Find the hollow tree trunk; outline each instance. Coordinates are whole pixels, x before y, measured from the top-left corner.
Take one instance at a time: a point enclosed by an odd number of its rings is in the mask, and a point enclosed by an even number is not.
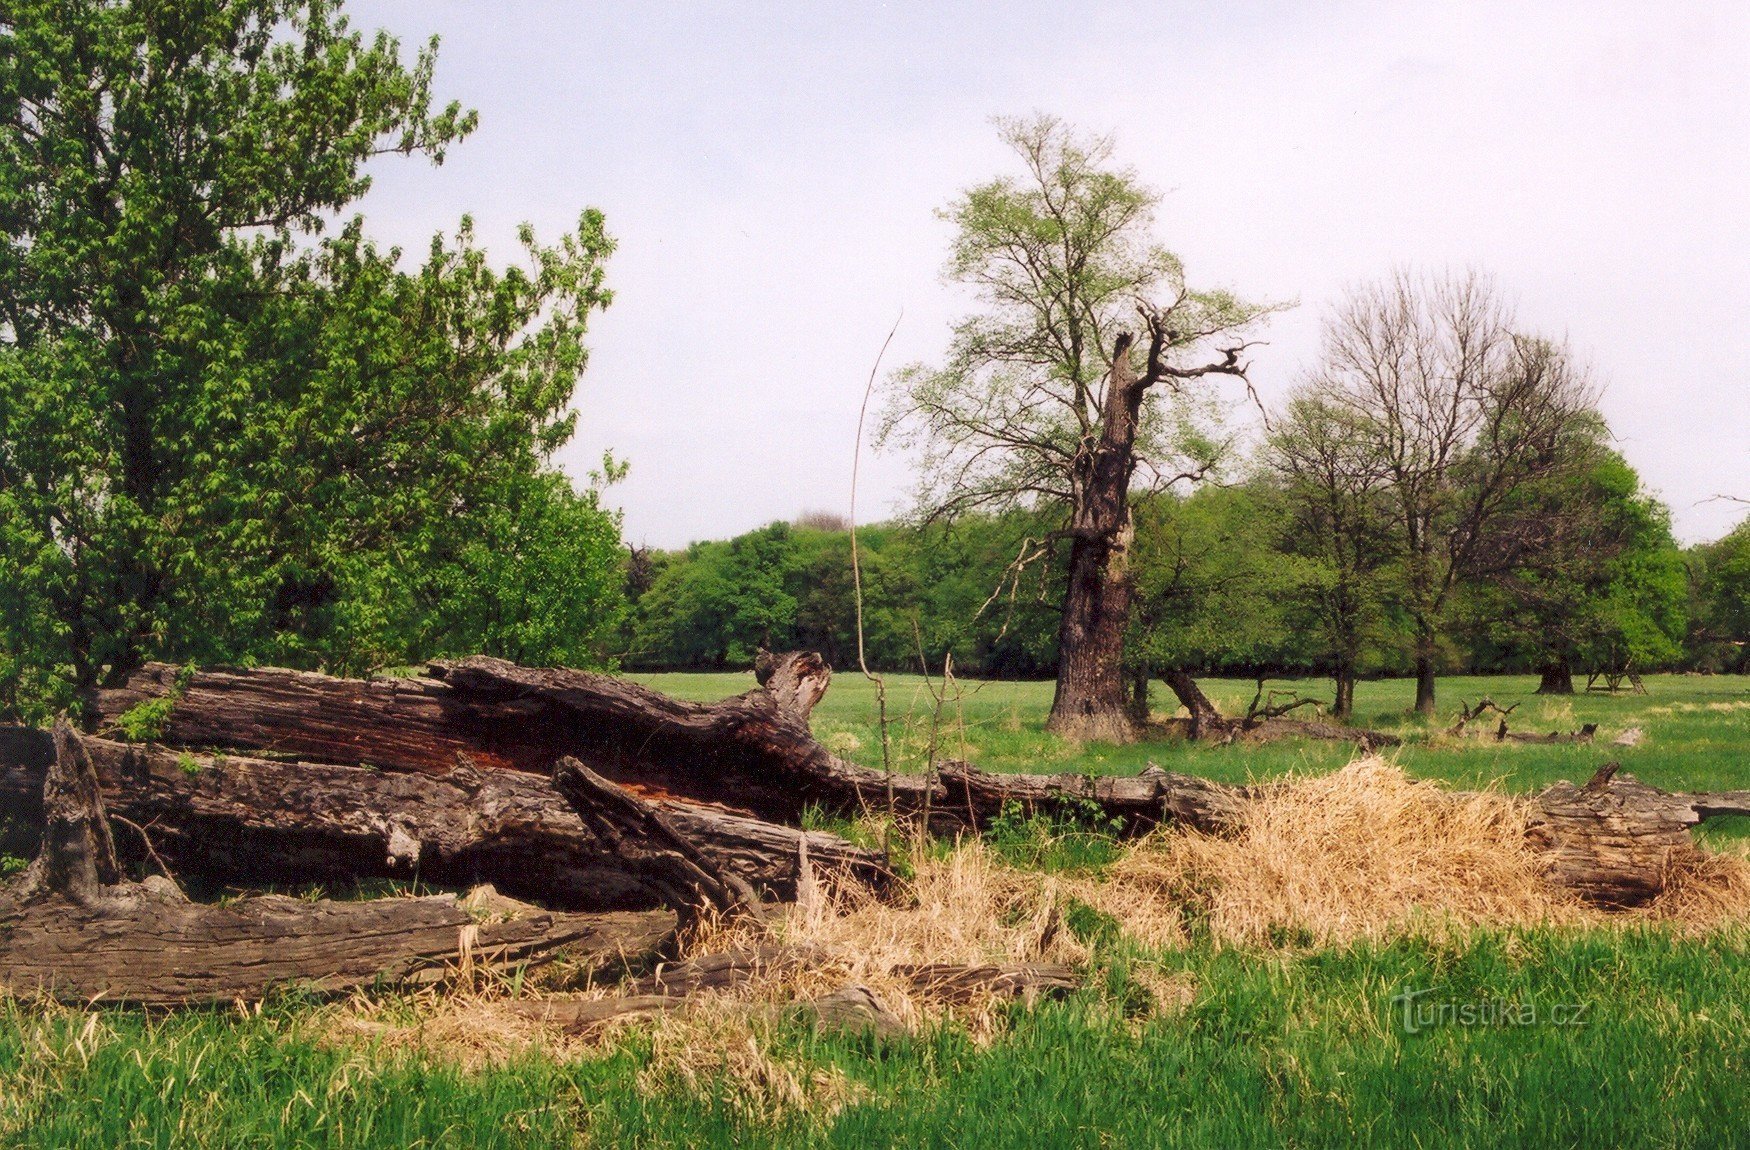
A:
[[[1573,695],[1575,691],[1570,664],[1565,656],[1554,660],[1542,668],[1540,683],[1536,693],[1542,695]]]
[[[1075,505],[1071,508],[1072,545],[1058,639],[1058,671],[1054,699],[1046,729],[1072,739],[1116,742],[1134,741],[1137,731],[1125,703],[1123,643],[1129,620],[1132,588],[1127,556],[1134,531],[1127,499],[1135,461],[1135,433],[1144,390],[1130,361],[1131,336],[1119,336],[1109,376],[1100,437],[1092,449],[1083,451],[1074,462]]]

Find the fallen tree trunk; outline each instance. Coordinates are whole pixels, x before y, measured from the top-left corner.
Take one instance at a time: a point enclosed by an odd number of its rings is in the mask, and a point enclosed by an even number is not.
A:
[[[212,886],[350,882],[364,878],[418,879],[439,885],[464,886],[488,882],[510,895],[554,908],[586,910],[641,909],[661,905],[645,874],[612,845],[591,833],[549,781],[524,773],[459,766],[426,775],[173,750],[84,738],[109,810],[140,826],[179,874]],[[889,876],[882,856],[825,833],[801,831],[697,804],[667,802],[658,808],[711,862],[777,899],[794,897],[802,845],[817,871],[879,885]],[[48,731],[0,727],[0,806],[18,827],[41,834],[43,786],[55,753]],[[124,828],[119,833],[124,849],[140,852],[136,834]]]
[[[614,854],[640,871],[645,881],[678,915],[681,934],[690,936],[709,914],[728,918],[750,913],[759,898],[747,883],[709,859],[655,807],[595,774],[569,755],[559,761],[554,770],[553,783],[597,839],[607,844]]]
[[[1594,904],[1613,908],[1643,905],[1665,892],[1673,875],[1704,857],[1689,833],[1692,828],[1718,815],[1750,815],[1750,792],[1671,793],[1643,784],[1630,775],[1616,776],[1617,764],[1608,764],[1583,788],[1560,782],[1527,799],[1527,838],[1544,854],[1549,881]],[[1266,796],[1270,786],[1238,787],[1151,767],[1131,778],[1066,775],[995,775],[952,761],[939,771],[949,793],[946,810],[973,824],[985,822],[1013,802],[1025,811],[1078,813],[1081,805],[1091,803],[1133,832],[1169,821],[1204,833],[1227,834],[1241,827],[1248,802]]]
[[[933,829],[982,825],[1012,802],[1027,810],[1091,804],[1133,833],[1170,821],[1217,834],[1231,829],[1254,791],[1154,769],[1134,778],[987,774],[963,763],[946,763],[933,783],[904,775],[894,778],[838,760],[811,738],[805,712],[819,698],[830,671],[817,658],[791,655],[772,666],[766,687],[715,705],[682,703],[620,680],[575,671],[526,669],[489,658],[433,667],[442,682],[360,683],[285,672],[213,672],[194,675],[171,712],[166,737],[183,742],[239,741],[308,753],[322,752],[409,770],[440,771],[475,759],[528,770],[543,769],[567,752],[640,794],[726,801],[793,823],[808,802],[841,811],[883,806],[889,786],[898,814],[930,810]],[[1608,779],[1582,803],[1557,787],[1530,799],[1533,837],[1552,851],[1551,879],[1602,905],[1637,905],[1663,891],[1672,868],[1695,856],[1682,810],[1750,813],[1737,795],[1676,795]],[[161,666],[136,675],[125,691],[106,693],[101,712],[113,722],[120,706],[174,693],[175,673]]]
[[[1287,712],[1299,706],[1312,705],[1313,700],[1298,700],[1285,706],[1259,709],[1257,699],[1247,716],[1235,719],[1224,716],[1187,671],[1170,669],[1161,676],[1187,712],[1184,733],[1189,740],[1225,743],[1238,739],[1259,744],[1288,736],[1354,743],[1364,751],[1399,745],[1402,739],[1389,733],[1357,728],[1338,723],[1286,718]]]
[[[158,738],[175,746],[249,749],[401,771],[445,772],[459,765],[514,769],[546,776],[561,756],[572,755],[606,778],[645,796],[725,804],[765,819],[794,824],[810,804],[845,813],[885,808],[890,790],[900,811],[923,807],[929,784],[914,776],[888,774],[839,760],[812,738],[806,716],[830,680],[830,669],[814,654],[789,654],[761,688],[712,705],[675,700],[623,679],[574,670],[527,668],[485,657],[432,665],[434,679],[357,681],[283,670],[201,671],[179,684],[179,669],[155,663],[132,675],[124,687],[100,692],[96,712],[100,726],[112,726],[131,709],[158,698],[175,700]]]
[[[1152,765],[1136,776],[994,774],[957,760],[941,763],[938,774],[946,795],[933,815],[951,825],[984,825],[1013,803],[1026,812],[1071,810],[1091,802],[1107,817],[1121,821],[1127,833],[1141,833],[1165,822],[1215,834],[1233,830],[1251,790],[1165,770]]]
[[[1560,781],[1534,796],[1527,837],[1545,854],[1548,878],[1558,885],[1572,890],[1598,906],[1629,907],[1648,903],[1666,890],[1673,875],[1705,858],[1689,831],[1706,820],[1721,815],[1750,815],[1750,791],[1676,794],[1646,785],[1630,775],[1618,775],[1620,763],[1608,763],[1583,787]]]
[[[263,896],[224,906],[191,903],[166,879],[123,882],[95,771],[78,737],[63,723],[55,733],[56,757],[44,786],[45,828],[41,853],[24,874],[0,891],[0,990],[16,995],[43,994],[72,1003],[105,1000],[160,1005],[256,999],[275,987],[294,985],[325,994],[378,983],[437,977],[450,965],[498,969],[544,962],[561,951],[578,958],[647,954],[672,935],[673,918],[665,912],[582,915],[535,912],[498,922],[479,923],[456,897],[400,898],[348,903]]]

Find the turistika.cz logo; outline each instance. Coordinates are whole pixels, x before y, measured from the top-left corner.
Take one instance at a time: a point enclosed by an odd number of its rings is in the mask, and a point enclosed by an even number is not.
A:
[[[1565,1027],[1585,1026],[1589,1020],[1591,1003],[1557,1003],[1545,1005],[1536,1002],[1490,999],[1467,1001],[1431,998],[1441,988],[1408,989],[1393,996],[1389,1001],[1396,1011],[1402,1031],[1411,1035],[1440,1027],[1526,1027],[1542,1025]]]

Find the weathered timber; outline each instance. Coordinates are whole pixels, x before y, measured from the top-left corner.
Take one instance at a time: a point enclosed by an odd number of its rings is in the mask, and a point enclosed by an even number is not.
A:
[[[884,807],[890,787],[901,810],[922,807],[929,785],[914,776],[886,774],[839,760],[811,737],[806,712],[825,690],[831,671],[816,655],[790,654],[759,689],[711,705],[675,700],[624,679],[574,670],[526,668],[484,656],[431,666],[432,679],[356,681],[282,670],[200,671],[179,688],[177,668],[154,663],[131,676],[125,686],[99,693],[97,720],[106,725],[141,701],[177,695],[162,740],[176,746],[252,749],[339,763],[409,771],[446,771],[462,763],[548,774],[559,757],[572,755],[609,780],[650,798],[676,798],[732,806],[764,819],[795,824],[811,803],[844,812]]]
[[[86,737],[82,741],[94,764],[108,809],[140,826],[178,874],[214,885],[348,882],[363,878],[411,878],[451,887],[490,882],[508,894],[552,908],[584,910],[645,909],[659,904],[640,870],[589,830],[547,780],[528,774],[461,766],[426,774],[191,752]],[[794,897],[802,845],[818,873],[880,885],[889,877],[882,857],[833,835],[799,830],[696,804],[664,801],[658,808],[712,862],[775,898]],[[42,828],[42,788],[55,753],[48,731],[0,727],[0,808],[18,828]],[[123,853],[139,854],[138,834],[126,828],[117,831]]]
[[[673,933],[674,916],[662,911],[591,914],[539,913],[505,922],[477,924],[454,896],[384,899],[360,902],[309,901],[281,896],[259,896],[225,906],[183,902],[168,885],[151,880],[117,889],[91,906],[57,899],[13,903],[0,896],[0,988],[14,995],[43,993],[67,1002],[108,1001],[166,1005],[257,999],[275,987],[294,986],[320,993],[341,992],[375,983],[431,980],[465,960],[484,970],[536,965],[562,954],[581,960],[650,954]]]
[[[82,741],[62,722],[54,733],[56,756],[44,785],[45,828],[40,855],[23,874],[0,890],[0,990],[17,995],[43,994],[65,1001],[107,1000],[162,1005],[258,998],[276,986],[298,985],[323,994],[375,983],[435,977],[453,963],[493,968],[544,962],[562,951],[579,958],[650,954],[672,934],[673,920],[666,912],[583,915],[534,912],[504,921],[480,924],[454,896],[345,903],[262,896],[219,907],[188,902],[172,883],[156,876],[141,883],[121,882],[95,769]]]
[[[654,806],[597,775],[570,756],[561,758],[554,768],[553,783],[594,836],[628,864],[661,901],[677,911],[681,933],[690,933],[708,916],[734,917],[751,912],[759,897],[744,880],[709,859]]]
[[[764,688],[714,705],[683,703],[619,680],[573,671],[528,669],[488,658],[433,667],[442,680],[401,689],[283,672],[197,673],[172,713],[168,737],[183,741],[256,739],[304,754],[303,728],[316,729],[330,754],[345,753],[333,733],[344,729],[356,762],[366,744],[378,748],[375,761],[415,770],[438,770],[456,756],[486,755],[494,764],[542,770],[562,753],[573,753],[607,778],[649,798],[653,793],[732,803],[792,823],[809,802],[840,810],[882,805],[889,783],[900,814],[930,808],[933,827],[982,825],[1012,801],[1030,809],[1090,800],[1134,833],[1168,821],[1217,834],[1231,829],[1257,791],[1152,769],[1135,778],[987,774],[963,763],[944,764],[934,785],[907,775],[893,778],[837,760],[811,738],[803,714],[825,688],[825,664],[795,661],[781,695]],[[1577,788],[1553,788],[1530,800],[1530,835],[1551,854],[1551,880],[1605,906],[1642,904],[1666,888],[1671,868],[1694,856],[1686,830],[1707,813],[1750,812],[1738,795],[1673,795],[1626,780],[1606,780],[1576,800]],[[150,668],[102,705],[112,719],[120,705],[170,691],[176,675],[169,668]],[[392,727],[395,737],[373,741],[372,722]],[[781,669],[769,666],[768,687]]]
[[[946,793],[935,815],[976,825],[986,823],[1011,802],[1030,812],[1058,810],[1066,805],[1093,802],[1109,817],[1121,819],[1130,832],[1145,831],[1166,821],[1215,834],[1233,830],[1251,789],[1214,782],[1200,777],[1165,771],[1152,765],[1136,776],[993,774],[956,760],[943,763],[937,772]]]
[[[1618,772],[1620,764],[1608,763],[1585,785],[1557,782],[1534,797],[1527,835],[1545,854],[1548,877],[1557,885],[1570,889],[1597,905],[1626,908],[1647,903],[1665,891],[1674,873],[1703,856],[1689,830],[1716,815],[1750,815],[1750,791],[1682,794],[1662,791]]]

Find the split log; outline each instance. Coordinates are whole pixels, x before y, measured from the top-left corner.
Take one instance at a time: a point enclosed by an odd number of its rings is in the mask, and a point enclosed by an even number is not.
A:
[[[605,780],[570,756],[561,758],[554,768],[553,784],[593,834],[639,873],[644,883],[678,914],[680,934],[690,935],[707,916],[735,917],[748,913],[759,899],[746,882],[710,860],[653,806]]]
[[[1666,792],[1640,782],[1631,775],[1619,775],[1620,763],[1606,763],[1584,787],[1565,782],[1555,783],[1533,798],[1527,836],[1544,852],[1549,879],[1596,904],[1608,907],[1630,907],[1647,903],[1665,891],[1673,874],[1703,857],[1689,830],[1718,815],[1750,815],[1750,791],[1682,794]]]
[[[420,879],[437,885],[462,887],[487,882],[516,897],[561,910],[646,909],[660,904],[639,869],[589,830],[547,780],[521,773],[460,766],[429,775],[189,752],[85,737],[82,741],[94,764],[108,809],[147,830],[154,845],[180,874],[212,886],[350,882],[364,878]],[[806,832],[698,804],[666,802],[658,810],[712,862],[774,898],[794,898],[801,851],[830,880],[842,876],[879,886],[890,877],[881,855],[822,832]],[[47,731],[0,727],[0,807],[20,828],[42,829],[42,789],[55,753]],[[137,834],[123,830],[120,846],[138,854]]]
[[[490,969],[544,962],[562,951],[577,959],[651,953],[672,934],[672,918],[664,912],[582,915],[535,913],[505,921],[480,924],[453,896],[346,903],[263,896],[224,906],[189,903],[171,883],[155,877],[140,883],[122,882],[94,768],[79,737],[63,722],[55,732],[56,757],[44,787],[45,828],[41,853],[24,874],[0,891],[0,990],[16,995],[45,994],[67,1002],[98,999],[160,1005],[254,999],[281,985],[330,994],[383,981],[428,980],[455,963]]]
[[[675,700],[624,679],[574,670],[526,668],[485,656],[431,666],[432,679],[354,681],[283,670],[200,671],[178,685],[179,669],[155,663],[132,675],[123,687],[99,692],[97,721],[111,725],[130,708],[157,698],[175,698],[161,739],[175,746],[240,748],[401,771],[444,772],[461,763],[547,774],[559,757],[571,754],[599,774],[646,797],[723,804],[771,821],[795,824],[809,804],[843,812],[884,808],[890,789],[900,810],[921,809],[931,787],[916,776],[888,774],[842,761],[814,740],[807,725],[808,711],[826,689],[831,669],[814,654],[784,655],[761,688],[712,705]]]

